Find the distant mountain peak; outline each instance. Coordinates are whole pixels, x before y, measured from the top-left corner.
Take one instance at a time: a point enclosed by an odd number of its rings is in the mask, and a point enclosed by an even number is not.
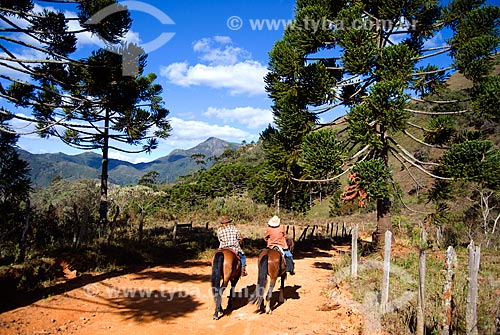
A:
[[[188,150],[180,149],[174,150],[169,154],[151,162],[135,164],[115,159],[110,159],[109,170],[110,182],[120,185],[135,184],[146,173],[152,171],[158,172],[162,181],[171,182],[180,176],[189,174],[200,168],[192,158],[192,154],[203,154],[207,158],[221,156],[227,148],[236,149],[242,145],[236,143],[228,142],[215,137],[210,137],[206,140]],[[46,187],[55,176],[59,176],[65,179],[92,178],[99,178],[102,159],[100,155],[90,152],[84,152],[78,155],[54,154],[32,154],[19,148],[21,158],[29,163],[31,168],[30,176],[35,186]],[[207,168],[212,164],[207,159]]]

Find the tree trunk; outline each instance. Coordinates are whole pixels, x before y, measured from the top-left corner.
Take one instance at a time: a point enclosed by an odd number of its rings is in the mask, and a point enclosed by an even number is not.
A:
[[[141,241],[143,237],[143,229],[144,223],[145,211],[142,207],[141,209],[139,221],[139,229],[138,233],[139,237],[139,241]]]
[[[26,245],[27,235],[30,225],[30,213],[31,215],[30,201],[31,200],[27,199],[26,204],[26,211],[25,226],[22,233],[20,245],[20,254],[19,252],[18,262],[23,262],[25,258],[26,250]]]
[[[392,235],[392,218],[390,210],[390,199],[377,199],[377,226],[375,231],[372,235],[372,240],[378,245],[383,245],[385,241],[384,240],[386,231],[391,231],[391,237]]]
[[[393,239],[392,222],[392,218],[390,210],[391,208],[391,202],[389,198],[383,198],[381,199],[377,199],[376,209],[377,213],[377,226],[376,230],[372,235],[372,239],[378,247],[385,243],[385,234],[387,231],[391,231],[391,239]],[[383,143],[382,148],[378,156],[383,159],[385,166],[388,167],[388,148],[389,148],[385,134],[385,127],[377,122],[376,126],[376,130],[380,137],[380,141]]]
[[[107,219],[108,201],[107,197],[108,185],[108,164],[109,142],[109,110],[106,110],[106,113],[104,129],[104,134],[102,152],[102,165],[101,180],[100,201],[99,212],[100,218],[99,220],[100,224],[100,228],[99,237],[104,236],[104,232],[107,226]]]

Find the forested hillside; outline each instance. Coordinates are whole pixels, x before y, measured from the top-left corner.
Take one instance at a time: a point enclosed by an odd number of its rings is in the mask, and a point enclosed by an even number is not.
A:
[[[135,164],[117,159],[109,159],[109,182],[116,185],[126,185],[137,184],[140,178],[149,172],[154,171],[158,172],[158,180],[165,183],[170,183],[180,176],[187,175],[200,168],[200,165],[206,168],[214,164],[214,159],[222,154],[226,148],[233,149],[238,148],[240,144],[228,142],[212,137],[192,148],[185,150],[178,149],[165,156],[151,162]],[[48,186],[55,177],[71,180],[81,179],[79,178],[100,179],[102,160],[100,155],[88,152],[76,155],[67,155],[62,153],[52,154],[32,154],[26,151],[18,149],[20,158],[29,163],[31,180],[34,186],[43,188]]]

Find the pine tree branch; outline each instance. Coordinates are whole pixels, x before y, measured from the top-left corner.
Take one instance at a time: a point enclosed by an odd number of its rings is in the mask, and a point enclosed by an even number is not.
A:
[[[418,110],[408,109],[410,108],[405,108],[404,111],[417,114],[432,115],[454,115],[468,113],[472,112],[472,111],[467,109],[465,110],[458,111],[440,112],[431,112]]]
[[[431,74],[439,73],[447,71],[453,69],[453,67],[446,67],[448,68],[444,68],[431,71],[420,72],[416,72],[412,74],[408,75],[411,77],[416,76],[421,76]]]
[[[334,181],[339,178],[341,177],[348,172],[351,171],[354,165],[352,165],[339,174],[335,176],[330,178],[317,180],[316,179],[310,180],[312,179],[299,179],[292,177],[290,177],[292,180],[300,182],[313,183],[329,182]],[[366,146],[351,157],[346,160],[346,162],[351,161],[359,156],[364,152],[370,148],[370,146],[368,145]],[[370,152],[363,157],[360,161],[364,161],[370,154]],[[342,166],[346,166],[345,162]]]
[[[416,158],[406,149],[394,140],[392,137],[388,136],[387,135],[387,139],[391,142],[400,150],[410,159],[414,162],[423,165],[437,166],[440,164],[433,162],[425,162],[421,161]]]
[[[20,45],[36,50],[51,56],[55,58],[62,59],[67,61],[67,64],[72,64],[82,66],[86,65],[87,64],[77,61],[76,61],[63,55],[58,54],[45,49],[23,41],[18,40],[2,35],[0,35],[0,39]],[[40,63],[44,63],[42,62],[37,62]]]
[[[356,75],[353,75],[347,78],[343,79],[336,84],[338,86],[344,83],[345,82],[351,81],[355,79],[355,78],[361,76],[358,74],[354,74]]]
[[[414,175],[413,175],[408,167],[405,162],[396,155],[395,155],[391,152],[394,158],[396,158],[401,164],[405,169],[406,171],[412,179],[417,187],[424,189],[425,187],[419,183]]]
[[[431,130],[430,130],[426,128],[412,123],[407,121],[406,123],[411,126],[418,129],[422,130],[426,132],[436,132]]]
[[[341,106],[344,102],[343,100],[340,102],[332,105],[328,105],[328,106],[315,109],[310,110],[310,112],[314,115],[319,115],[329,111],[337,107]]]
[[[440,145],[433,145],[420,140],[414,136],[406,130],[402,131],[409,137],[416,142],[425,146],[437,149],[448,149],[451,147]]]
[[[326,127],[338,125],[347,123],[348,121],[346,117],[345,119],[345,115],[343,115],[335,119],[334,120],[324,124],[318,124],[318,128],[315,130],[320,129]]]
[[[434,178],[444,180],[454,180],[453,178],[437,176],[430,172],[426,170],[417,164],[413,162],[407,158],[406,157],[390,147],[389,149],[394,152],[395,155],[399,155],[402,159],[414,166],[421,171],[427,175]]]
[[[424,59],[432,57],[448,52],[450,49],[451,51],[451,47],[447,46],[449,47],[447,47],[441,51],[440,51],[433,53],[425,55],[420,56],[415,58],[415,60],[419,61]]]
[[[395,184],[394,181],[391,181],[392,184],[395,191],[395,195],[396,193],[398,197],[401,202],[406,209],[412,212],[422,214],[429,215],[432,213],[428,212],[424,212],[410,208],[404,201],[399,192],[397,192],[397,189]]]
[[[20,69],[16,71],[18,71],[26,73],[31,75],[34,73],[32,69],[28,66],[19,61],[17,62],[23,69],[24,67],[24,70]],[[2,45],[0,45],[0,49],[2,50],[9,56],[13,59],[17,59],[17,57],[6,48]],[[12,69],[19,69],[7,64],[3,62],[1,62],[2,65],[8,67]]]
[[[462,100],[441,100],[443,101],[435,100],[424,99],[413,97],[410,98],[410,99],[417,102],[427,103],[438,104],[448,104],[461,102],[465,102],[470,101],[470,99]]]

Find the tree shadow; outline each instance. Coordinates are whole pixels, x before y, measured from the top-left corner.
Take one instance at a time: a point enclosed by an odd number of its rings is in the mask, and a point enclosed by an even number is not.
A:
[[[181,283],[192,282],[206,282],[210,281],[211,275],[193,274],[189,274],[178,272],[171,271],[167,270],[161,270],[155,269],[153,270],[147,270],[136,273],[136,278],[133,280],[139,280],[150,279],[177,282]],[[210,266],[209,262],[208,264],[204,264],[201,266]],[[200,266],[198,265],[192,265],[195,266]]]
[[[167,292],[158,290],[148,291],[151,295],[142,297],[138,296],[130,297],[120,296],[117,298],[111,298],[105,302],[118,313],[125,316],[125,319],[141,322],[151,322],[157,320],[165,320],[174,319],[196,311],[202,304],[198,297],[181,290]]]
[[[314,262],[313,265],[314,267],[327,270],[333,270],[333,265],[331,263],[327,262]]]
[[[47,297],[66,293],[66,292],[108,279],[139,271],[147,267],[146,266],[140,267],[137,266],[117,271],[113,271],[96,275],[84,274],[73,279],[45,288],[41,288],[28,292],[19,292],[15,291],[9,292],[3,291],[0,297],[0,313],[6,312],[17,308],[27,306]]]

